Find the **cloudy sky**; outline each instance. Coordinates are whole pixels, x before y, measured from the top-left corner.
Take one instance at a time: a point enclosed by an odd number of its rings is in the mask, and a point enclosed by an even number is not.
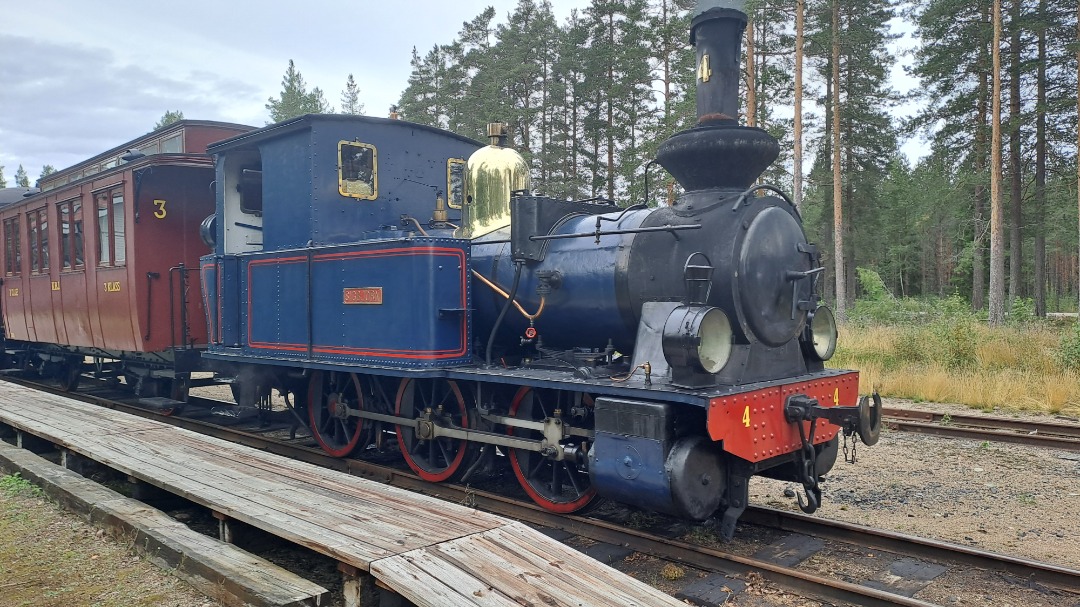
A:
[[[10,186],[19,163],[25,167],[33,183],[45,163],[62,169],[147,132],[167,110],[181,110],[187,118],[217,120],[261,126],[269,119],[264,106],[269,97],[278,95],[289,58],[294,60],[309,87],[321,87],[329,103],[337,106],[349,72],[353,74],[361,90],[361,101],[370,115],[384,115],[406,85],[412,46],[422,50],[453,40],[462,25],[490,5],[497,9],[497,20],[503,22],[517,0],[318,0],[308,3],[272,3],[247,0],[190,0],[176,4],[122,0],[38,0],[9,5],[0,22],[0,163]],[[588,0],[554,0],[554,7],[560,22],[574,8],[587,6]]]
[[[181,110],[187,118],[225,121],[261,126],[269,119],[264,106],[269,97],[278,95],[288,60],[292,58],[310,88],[320,86],[330,104],[337,105],[348,74],[352,72],[361,90],[361,101],[370,115],[384,115],[406,85],[412,46],[422,50],[453,40],[462,25],[491,4],[497,10],[496,22],[504,22],[517,0],[317,0],[307,3],[271,3],[248,0],[190,0],[177,4],[123,0],[40,0],[9,5],[0,22],[0,161],[9,186],[20,163],[34,181],[46,163],[62,169],[149,131],[166,110]],[[557,17],[562,21],[573,9],[588,6],[588,0],[552,0]]]

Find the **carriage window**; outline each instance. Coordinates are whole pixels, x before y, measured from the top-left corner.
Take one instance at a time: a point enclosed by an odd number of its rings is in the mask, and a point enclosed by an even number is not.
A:
[[[339,144],[339,192],[344,196],[372,200],[377,198],[377,154],[374,146],[362,143],[343,141]]]
[[[99,265],[111,265],[111,240],[109,226],[109,218],[108,197],[107,193],[99,193],[96,197],[97,207],[99,256],[98,259]]]
[[[49,266],[47,220],[45,209],[31,211],[27,214],[31,273],[36,274],[48,272]]]
[[[19,275],[21,272],[21,255],[19,225],[18,217],[4,220],[5,265],[5,275]]]
[[[464,202],[466,163],[464,159],[452,158],[447,160],[447,200],[449,208],[461,209]]]
[[[126,242],[124,218],[124,203],[122,190],[113,190],[112,198],[113,240],[113,256],[116,265],[123,265],[126,259]]]
[[[69,270],[82,268],[84,264],[84,253],[83,222],[81,204],[80,200],[76,199],[70,201],[62,202],[57,205],[60,224],[59,239],[62,256],[62,270]]]
[[[179,153],[183,152],[182,137],[181,133],[176,135],[162,141],[162,153]]]
[[[118,266],[124,264],[126,257],[126,242],[123,192],[122,188],[117,188],[110,191],[96,193],[97,228],[98,234],[98,264],[104,266]]]
[[[30,258],[30,270],[33,275],[39,272],[39,253],[37,235],[37,215],[36,211],[27,214],[28,239]]]

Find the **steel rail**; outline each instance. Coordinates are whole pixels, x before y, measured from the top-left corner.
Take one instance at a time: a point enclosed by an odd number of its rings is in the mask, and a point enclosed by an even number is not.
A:
[[[1008,573],[1045,586],[1080,595],[1080,571],[1057,565],[982,550],[958,544],[894,532],[836,520],[815,518],[798,513],[763,507],[751,506],[744,514],[741,520],[774,528],[837,541],[856,544],[869,548],[919,558],[968,565],[983,569]]]
[[[957,415],[892,408],[884,408],[883,413],[884,422],[891,428],[901,431],[951,437],[993,441],[1076,451],[1080,451],[1080,425],[981,416]]]

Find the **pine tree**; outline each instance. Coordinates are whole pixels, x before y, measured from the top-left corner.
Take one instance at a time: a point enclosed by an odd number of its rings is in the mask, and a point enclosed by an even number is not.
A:
[[[40,186],[41,181],[50,175],[58,171],[50,164],[45,164],[42,168],[41,172],[37,181],[37,184]]]
[[[154,126],[152,130],[157,130],[164,127],[184,119],[184,115],[182,111],[178,110],[175,111],[169,110],[160,118]]]
[[[846,323],[847,291],[844,243],[843,244],[844,228],[842,186],[842,151],[841,126],[843,111],[840,90],[840,0],[831,0],[831,74],[832,96],[831,102],[832,114],[833,211],[834,267],[836,290],[836,316],[838,321]]]
[[[805,21],[805,0],[796,0],[796,26],[793,91],[794,116],[793,121],[793,199],[797,211],[801,211],[803,196],[803,112],[802,104],[803,92],[804,31]]]
[[[321,89],[317,87],[308,93],[303,77],[295,67],[294,61],[290,59],[287,70],[282,81],[282,91],[277,99],[270,97],[265,107],[270,112],[271,122],[279,122],[302,115],[314,113],[329,113],[333,111],[324,98]]]
[[[482,140],[486,139],[486,123],[507,120],[502,110],[505,102],[500,96],[497,79],[498,73],[499,51],[494,50],[492,42],[496,27],[492,24],[496,14],[494,8],[489,6],[472,20],[463,23],[457,39],[448,49],[452,61],[445,77],[445,94],[449,108],[448,126],[451,130]]]
[[[553,77],[559,88],[554,93],[558,98],[555,103],[562,106],[562,112],[556,115],[552,136],[552,153],[556,158],[547,186],[549,194],[556,197],[580,199],[591,195],[585,179],[587,163],[592,161],[582,140],[588,115],[588,103],[591,97],[590,89],[594,83],[586,81],[587,61],[583,49],[587,48],[589,35],[588,23],[582,14],[574,9],[561,31]]]
[[[855,294],[855,267],[873,263],[879,258],[880,233],[875,231],[875,208],[879,203],[881,186],[889,174],[889,165],[897,150],[897,132],[888,111],[895,103],[896,93],[889,88],[887,76],[894,60],[886,47],[892,38],[888,24],[894,15],[892,0],[865,0],[838,2],[832,0],[808,3],[806,19],[808,32],[806,49],[826,94],[818,100],[824,112],[814,165],[810,173],[809,184],[801,210],[809,230],[820,244],[826,264],[833,273],[826,276],[825,285],[835,285],[837,292],[824,295],[836,298],[837,316],[842,317]],[[819,204],[825,208],[810,209]]]
[[[747,26],[747,39],[753,41],[753,45],[746,48],[747,73],[745,82],[747,104],[746,113],[748,126],[755,126],[766,130],[780,141],[781,156],[761,176],[761,181],[774,183],[787,189],[791,187],[788,165],[792,148],[792,121],[786,118],[781,119],[777,115],[779,107],[784,113],[793,103],[793,65],[792,48],[795,43],[788,24],[792,16],[790,2],[773,0],[750,0],[746,7],[750,19]]]
[[[916,50],[913,70],[920,80],[921,99],[927,108],[913,119],[912,126],[930,135],[932,154],[950,165],[970,194],[960,199],[970,211],[971,221],[967,230],[967,255],[971,260],[971,299],[973,310],[983,309],[985,290],[985,245],[987,226],[989,144],[990,82],[992,25],[990,0],[929,0],[910,15],[915,23],[920,45]]]
[[[1002,34],[1001,0],[993,0],[992,16],[993,30],[991,79],[992,83],[992,92],[991,97],[992,107],[990,119],[991,124],[990,203],[991,209],[990,232],[990,278],[988,318],[991,327],[1001,326],[1004,322],[1005,298],[1004,227],[1000,186],[1002,166],[1001,151],[1001,70],[1000,49]]]
[[[651,131],[646,133],[642,146],[643,157],[654,158],[659,145],[674,133],[692,127],[696,119],[696,77],[694,49],[688,42],[687,34],[690,24],[690,12],[696,3],[692,0],[657,0],[653,5],[646,29],[649,38],[647,42],[652,53],[649,59],[652,69],[653,88],[659,99],[660,112]],[[675,202],[677,182],[659,171],[655,169],[650,175],[649,185],[652,191],[647,193],[650,200],[662,204],[671,204]]]
[[[1043,224],[1046,202],[1046,167],[1047,163],[1046,144],[1046,79],[1047,47],[1046,0],[1039,0],[1038,9],[1038,65],[1036,103],[1036,157],[1034,211],[1035,217],[1032,228],[1035,234],[1034,251],[1034,296],[1036,317],[1046,317],[1046,271],[1045,266],[1046,244]]]
[[[451,67],[448,47],[436,45],[421,60],[414,47],[412,59],[413,72],[409,79],[409,86],[403,94],[399,104],[403,116],[409,120],[442,128],[449,127],[452,95],[448,92],[448,73]]]
[[[0,165],[0,188],[6,188],[7,186],[7,182],[3,174],[3,165]]]
[[[30,184],[28,175],[23,166],[20,164],[15,175],[15,182],[17,187],[28,188]]]
[[[1008,305],[1010,309],[1018,296],[1022,294],[1021,273],[1023,253],[1022,233],[1023,215],[1022,211],[1023,187],[1023,172],[1021,156],[1021,82],[1022,66],[1021,41],[1022,19],[1021,0],[1012,0],[1009,24],[1009,116],[1008,120],[1009,140],[1009,156],[1008,167],[1010,182],[1009,261]]]
[[[594,0],[587,12],[590,31],[590,50],[588,57],[586,78],[591,80],[591,116],[587,119],[585,136],[589,143],[593,157],[591,190],[594,196],[603,195],[614,201],[618,191],[632,186],[637,170],[644,165],[641,147],[642,134],[655,120],[655,112],[652,107],[651,76],[648,60],[650,52],[646,45],[646,4],[644,0]]]
[[[346,86],[341,95],[341,114],[359,115],[364,112],[364,105],[359,102],[359,89],[354,79],[353,73],[348,74]]]
[[[482,79],[497,92],[493,97],[502,103],[488,105],[491,118],[509,123],[514,142],[528,159],[543,146],[543,136],[540,132],[541,95],[544,91],[543,73],[550,66],[550,56],[539,47],[537,34],[544,30],[536,24],[542,20],[554,26],[554,19],[547,4],[547,13],[542,15],[540,9],[534,0],[519,0],[515,10],[509,16],[507,24],[498,26],[495,31],[495,44],[491,53],[492,59],[485,68],[486,72]]]

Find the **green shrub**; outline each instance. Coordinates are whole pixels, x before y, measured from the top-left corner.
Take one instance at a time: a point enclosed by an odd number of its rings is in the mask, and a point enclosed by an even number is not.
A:
[[[932,352],[933,346],[926,338],[928,333],[924,330],[913,326],[904,326],[901,330],[901,337],[897,340],[892,356],[888,357],[895,366],[910,363],[920,363],[927,362],[933,359]]]
[[[1025,326],[1030,325],[1039,320],[1035,313],[1035,307],[1033,299],[1029,298],[1017,298],[1013,301],[1007,321],[1009,325],[1020,326]]]
[[[978,338],[974,324],[970,319],[954,319],[948,322],[942,321],[935,322],[934,331],[939,341],[940,347],[938,361],[950,369],[969,369],[975,367],[977,362],[976,351],[977,342]]]
[[[850,321],[863,326],[874,324],[886,324],[895,322],[897,316],[901,315],[897,300],[888,290],[883,280],[877,272],[868,268],[856,267],[856,273],[861,293],[849,314]]]
[[[889,292],[883,280],[877,272],[867,268],[857,267],[856,272],[859,285],[862,290],[864,300],[880,301],[895,300],[894,296]]]
[[[1072,326],[1071,330],[1065,331],[1062,335],[1058,352],[1058,362],[1063,369],[1070,370],[1080,370],[1080,321]]]

